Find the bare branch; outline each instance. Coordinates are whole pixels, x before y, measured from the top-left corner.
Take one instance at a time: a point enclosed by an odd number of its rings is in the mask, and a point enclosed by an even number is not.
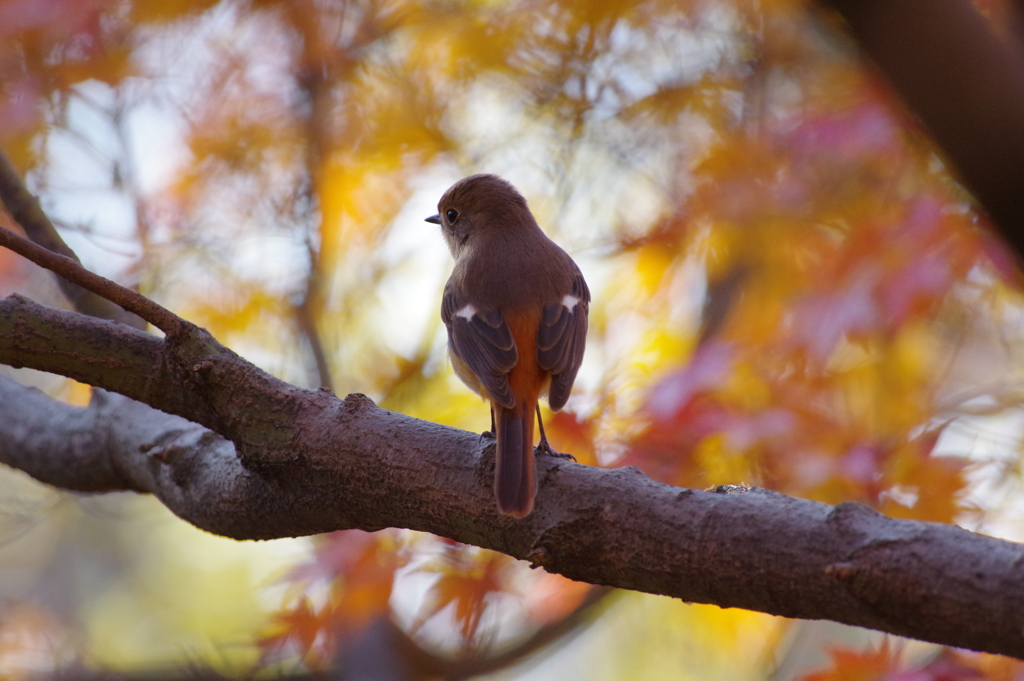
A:
[[[41,208],[37,199],[28,190],[7,156],[0,149],[0,201],[15,220],[20,224],[31,241],[49,251],[66,257],[78,263],[78,258],[62,239],[50,220]],[[106,297],[80,286],[68,279],[59,277],[58,282],[63,292],[78,311],[96,317],[116,320],[137,328],[144,328],[145,322],[136,316],[113,305]]]
[[[296,402],[311,392],[299,389],[264,373],[222,346],[204,330],[187,323],[182,334],[162,339],[131,327],[42,306],[16,294],[0,301],[0,362],[16,367],[33,367],[70,377],[85,383],[115,391],[159,409],[195,421],[234,441],[243,456],[249,447],[261,451],[264,464],[275,456],[288,461],[294,457],[288,448]],[[255,431],[249,432],[249,426],[238,427],[251,417],[263,424]]]
[[[889,519],[853,502],[833,507],[758,489],[726,494],[691,491],[654,482],[636,468],[606,470],[542,458],[539,462],[540,489],[536,511],[522,522],[497,514],[492,495],[493,449],[476,435],[380,409],[360,394],[340,400],[328,392],[301,390],[266,375],[201,333],[165,341],[122,326],[40,306],[19,297],[0,300],[0,362],[64,373],[128,395],[210,427],[234,442],[239,458],[232,458],[213,434],[204,444],[163,454],[153,433],[110,451],[111,460],[101,465],[69,448],[33,451],[34,438],[24,438],[16,462],[10,448],[0,447],[0,460],[31,469],[33,475],[56,484],[85,475],[95,489],[132,489],[153,492],[178,515],[211,532],[240,539],[264,539],[346,529],[411,528],[499,551],[576,580],[797,618],[828,619],[949,645],[1024,657],[1024,546],[979,535],[949,525]],[[29,389],[19,388],[0,395],[0,413],[9,413]],[[28,346],[68,336],[76,352],[61,346],[45,353]],[[0,444],[22,425],[0,419]],[[61,418],[46,423],[59,431]]]
[[[65,279],[116,304],[126,311],[134,313],[163,331],[169,336],[179,335],[191,325],[156,303],[136,292],[83,268],[76,259],[46,249],[20,236],[4,227],[0,226],[0,246],[4,246]]]

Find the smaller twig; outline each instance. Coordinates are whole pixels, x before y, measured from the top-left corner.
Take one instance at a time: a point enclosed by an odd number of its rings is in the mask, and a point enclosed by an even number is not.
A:
[[[4,208],[23,229],[29,240],[48,250],[66,256],[79,263],[77,256],[63,240],[48,217],[42,209],[37,198],[29,191],[8,157],[0,150],[0,208]],[[118,321],[137,328],[144,328],[144,321],[129,313],[124,313],[110,301],[65,279],[57,279],[61,290],[78,312],[96,317]]]
[[[0,225],[0,245],[12,250],[38,265],[116,304],[126,311],[133,313],[161,330],[169,337],[178,336],[191,325],[168,310],[137,292],[122,286],[106,278],[89,271],[71,258],[46,249]]]
[[[326,352],[314,318],[313,304],[311,299],[313,284],[310,284],[305,297],[301,303],[295,307],[296,316],[300,331],[307,341],[317,370],[320,387],[333,391],[334,388]]]

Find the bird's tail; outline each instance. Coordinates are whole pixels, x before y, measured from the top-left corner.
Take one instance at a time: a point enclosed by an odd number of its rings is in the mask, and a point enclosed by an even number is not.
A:
[[[533,440],[533,424],[535,404],[518,404],[510,409],[495,405],[496,416],[495,421],[497,449],[494,487],[499,511],[504,514],[519,518],[525,517],[532,511],[537,490],[535,475]]]

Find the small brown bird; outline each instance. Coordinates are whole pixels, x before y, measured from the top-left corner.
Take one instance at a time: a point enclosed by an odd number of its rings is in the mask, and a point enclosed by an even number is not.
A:
[[[543,233],[529,210],[526,201],[510,183],[494,175],[482,174],[464,178],[447,190],[438,204],[438,214],[425,220],[439,225],[455,260],[454,270],[444,290],[441,314],[448,331],[449,353],[455,373],[466,385],[489,401],[497,451],[494,487],[499,511],[521,519],[532,511],[536,494],[533,441],[533,417],[536,412],[541,435],[538,450],[551,454],[540,417],[538,398],[547,392],[550,408],[557,411],[565,405],[583,358],[587,333],[590,292],[578,267],[569,256]]]

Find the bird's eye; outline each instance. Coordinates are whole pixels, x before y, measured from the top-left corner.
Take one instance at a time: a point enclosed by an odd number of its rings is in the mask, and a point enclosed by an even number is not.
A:
[[[452,225],[456,222],[459,217],[459,212],[454,209],[448,209],[446,212],[446,217],[449,224]]]

